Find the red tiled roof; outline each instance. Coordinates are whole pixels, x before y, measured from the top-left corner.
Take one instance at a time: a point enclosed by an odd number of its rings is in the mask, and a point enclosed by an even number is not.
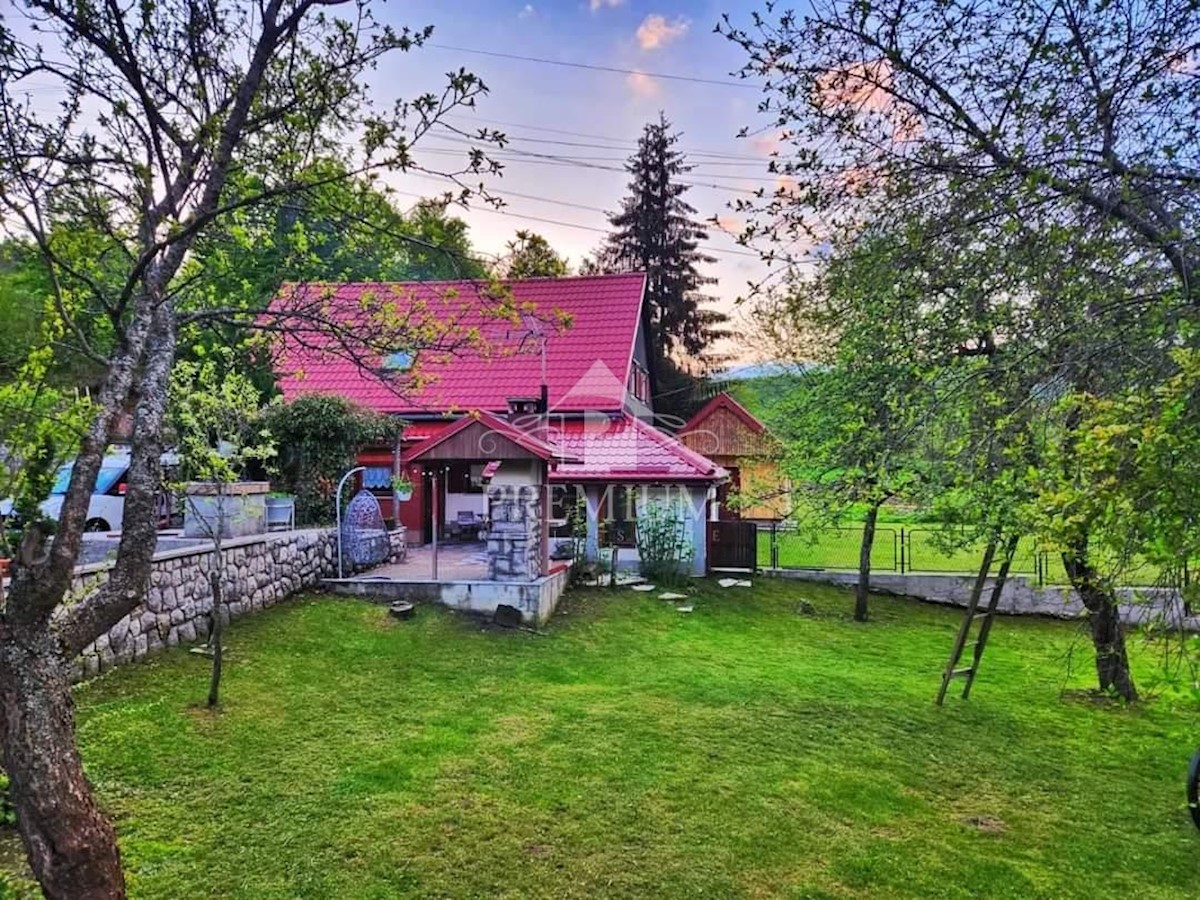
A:
[[[425,421],[409,422],[404,425],[402,432],[402,441],[406,443],[420,442],[438,434],[454,423],[444,419],[443,421]]]
[[[594,481],[643,481],[647,482],[718,481],[728,476],[725,470],[654,427],[624,413],[617,417],[595,415],[564,420],[550,431],[551,438],[568,455],[579,458],[582,462],[561,464],[551,471],[551,480],[559,482]]]
[[[488,314],[497,302],[485,296],[486,283],[465,281],[380,284],[307,285],[282,291],[274,306],[283,311],[289,303],[320,303],[322,310],[352,330],[370,304],[394,294],[396,309],[403,315],[412,310],[428,324],[442,322],[457,336],[476,328],[486,346],[418,354],[416,369],[421,384],[390,383],[373,372],[382,366],[382,360],[374,360],[365,368],[345,357],[357,355],[301,323],[285,329],[276,365],[280,386],[287,400],[305,393],[337,394],[382,413],[407,413],[480,410],[505,411],[509,397],[536,397],[541,380],[540,344],[529,323]],[[516,280],[509,282],[517,309],[532,309],[535,316],[550,323],[565,313],[572,321],[563,331],[546,324],[546,370],[551,408],[562,410],[621,410],[640,319],[645,280],[643,273]]]
[[[679,431],[680,436],[696,429],[710,416],[719,409],[726,409],[742,422],[756,434],[764,433],[765,426],[751,413],[727,392],[720,392],[710,399],[701,409],[697,411]]]

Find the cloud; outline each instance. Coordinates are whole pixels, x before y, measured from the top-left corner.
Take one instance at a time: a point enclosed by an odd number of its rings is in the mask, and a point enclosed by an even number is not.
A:
[[[536,11],[533,5],[527,2],[518,13],[518,19],[526,19],[534,15]]]
[[[752,150],[761,156],[768,157],[779,150],[780,146],[788,137],[784,131],[773,131],[755,135],[750,142]]]
[[[884,111],[890,109],[892,105],[890,94],[893,76],[892,68],[885,59],[867,63],[857,63],[826,71],[817,81],[818,102],[827,109],[843,106],[853,107],[860,111]]]
[[[732,235],[740,235],[746,225],[743,220],[737,216],[721,214],[716,216],[715,223],[718,229]]]
[[[640,97],[658,97],[660,89],[659,84],[655,78],[640,71],[636,71],[629,74],[626,78],[626,82],[634,94]]]
[[[625,0],[590,0],[589,7],[593,14],[603,8],[614,8],[624,4]]]
[[[688,20],[681,16],[669,23],[664,16],[657,14],[647,15],[636,31],[636,38],[642,50],[647,51],[663,47],[686,33],[690,24]]]

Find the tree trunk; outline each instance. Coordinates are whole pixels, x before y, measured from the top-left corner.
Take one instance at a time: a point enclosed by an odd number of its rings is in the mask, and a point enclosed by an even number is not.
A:
[[[1098,582],[1095,571],[1088,562],[1086,540],[1063,553],[1064,567],[1071,583],[1089,614],[1089,621],[1095,652],[1099,689],[1104,692],[1112,691],[1128,701],[1136,701],[1138,696],[1129,664],[1117,599]]]
[[[210,582],[213,600],[212,625],[210,636],[210,647],[212,651],[212,667],[207,705],[211,710],[218,705],[223,661],[223,625],[221,612],[222,602],[222,589],[221,584],[223,571],[222,552],[219,540],[216,545],[215,553],[218,561],[210,573]]]
[[[74,709],[70,687],[70,666],[47,633],[4,635],[4,622],[0,622],[0,660],[0,739],[4,752],[4,766],[9,776],[12,799],[29,863],[46,896],[66,900],[109,900],[126,896],[120,858],[113,827],[94,801],[75,743]]]
[[[858,572],[858,580],[856,589],[854,619],[860,622],[864,622],[868,620],[871,561],[871,553],[875,537],[877,519],[880,503],[876,502],[869,507],[864,524],[860,549]]]

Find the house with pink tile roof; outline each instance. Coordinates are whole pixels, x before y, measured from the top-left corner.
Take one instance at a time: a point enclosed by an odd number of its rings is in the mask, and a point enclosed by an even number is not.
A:
[[[411,498],[394,506],[412,541],[486,538],[495,526],[494,494],[500,485],[538,486],[538,511],[547,532],[546,549],[569,535],[574,511],[586,508],[588,553],[615,546],[622,561],[636,563],[636,520],[649,502],[669,505],[693,541],[695,572],[705,570],[705,522],[715,515],[716,487],[728,477],[724,469],[655,426],[653,403],[654,374],[648,336],[643,273],[509,280],[500,289],[482,282],[308,285],[284,289],[277,304],[320,304],[347,326],[342,336],[291,326],[281,337],[275,365],[285,400],[307,393],[337,394],[375,411],[404,418],[406,425],[399,447],[363,448],[364,485],[388,500],[393,476],[402,470],[415,485]],[[387,315],[420,336],[420,349],[355,344],[353,335],[370,333],[372,317]]]

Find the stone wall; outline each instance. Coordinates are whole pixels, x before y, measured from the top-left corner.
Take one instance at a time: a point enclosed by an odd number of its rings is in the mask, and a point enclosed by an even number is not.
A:
[[[531,582],[541,576],[540,529],[540,489],[538,485],[493,485],[488,492],[490,523],[487,539],[488,579],[496,581]]]
[[[197,547],[156,554],[144,603],[82,652],[77,664],[77,678],[91,677],[118,665],[138,660],[169,647],[206,640],[210,629],[213,603],[209,575],[215,556],[210,543]],[[322,579],[336,574],[336,536],[333,530],[313,529],[269,534],[225,541],[226,572],[222,590],[225,621],[270,607],[301,590],[316,587]],[[78,568],[72,588],[73,597],[84,596],[107,579],[111,562]],[[393,536],[393,553],[403,545],[403,536]]]

